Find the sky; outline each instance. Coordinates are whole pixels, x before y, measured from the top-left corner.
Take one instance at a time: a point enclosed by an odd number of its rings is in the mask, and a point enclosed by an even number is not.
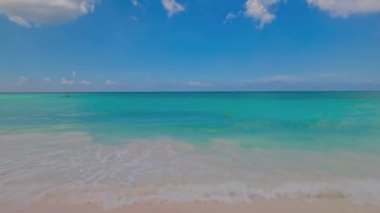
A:
[[[80,92],[103,91],[253,91],[326,90],[380,90],[380,0],[176,0],[0,0],[0,92],[49,92],[76,91]]]

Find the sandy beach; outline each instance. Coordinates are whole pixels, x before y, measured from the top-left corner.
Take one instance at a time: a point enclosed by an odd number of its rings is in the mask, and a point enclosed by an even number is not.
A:
[[[258,212],[273,213],[277,212],[288,213],[302,213],[306,212],[311,213],[363,213],[376,213],[380,212],[380,207],[369,205],[363,205],[351,203],[343,200],[334,201],[328,200],[321,200],[309,201],[289,199],[265,200],[261,199],[259,200],[255,200],[249,203],[230,204],[210,203],[198,203],[176,204],[150,204],[132,205],[120,208],[108,209],[94,204],[80,205],[44,204],[40,204],[31,206],[18,206],[14,204],[2,204],[0,208],[0,212],[5,213],[49,213],[53,212],[58,213],[64,213],[68,212],[73,213],[120,213],[124,212],[133,213],[191,213],[195,212],[200,213],[216,212],[221,213],[247,213]]]

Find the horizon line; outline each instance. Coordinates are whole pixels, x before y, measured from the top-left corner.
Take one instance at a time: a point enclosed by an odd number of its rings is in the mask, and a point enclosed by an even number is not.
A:
[[[195,91],[183,90],[169,91],[165,90],[159,91],[52,91],[46,92],[38,91],[28,92],[30,91],[12,92],[0,92],[0,94],[68,94],[78,94],[101,93],[265,93],[278,92],[276,93],[285,92],[291,92],[295,93],[300,92],[380,92],[380,88],[375,90],[243,90],[245,91],[235,90],[237,91],[231,90],[210,91],[204,90]]]

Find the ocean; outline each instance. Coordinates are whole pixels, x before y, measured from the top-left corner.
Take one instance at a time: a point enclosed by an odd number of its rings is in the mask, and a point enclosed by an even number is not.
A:
[[[22,201],[26,203],[50,202],[55,203],[96,203],[109,208],[141,203],[233,202],[249,202],[255,198],[345,199],[359,203],[380,204],[380,92],[174,92],[162,93],[106,93],[0,94],[0,201]]]

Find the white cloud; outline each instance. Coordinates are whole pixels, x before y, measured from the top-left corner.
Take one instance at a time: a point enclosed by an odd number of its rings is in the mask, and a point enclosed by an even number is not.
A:
[[[139,5],[139,1],[137,0],[131,0],[132,5],[134,6],[138,6]]]
[[[274,75],[276,76],[272,76],[265,78],[259,79],[258,82],[265,83],[296,83],[301,81],[302,80],[298,77],[287,75]]]
[[[74,84],[74,80],[67,80],[66,78],[62,78],[61,83],[63,85],[70,85]]]
[[[318,74],[318,77],[323,78],[333,78],[344,77],[340,74],[329,72],[324,72],[326,73],[322,73]]]
[[[28,79],[29,81],[28,77],[22,76],[20,76],[17,80],[16,82],[11,82],[6,84],[8,85],[15,86],[19,86],[27,83]]]
[[[288,83],[286,84],[293,83],[297,83],[305,81],[304,79],[295,76],[287,75],[273,75],[275,76],[270,76],[262,78],[251,80],[247,80],[239,81],[239,83],[248,84],[264,84],[281,83]]]
[[[28,77],[22,76],[21,75],[16,83],[18,85],[20,85],[24,84],[28,81]]]
[[[91,85],[91,82],[83,80],[83,81],[80,82],[81,85],[87,86]]]
[[[74,69],[74,71],[72,71],[72,78],[76,78],[77,73]]]
[[[106,80],[104,84],[107,86],[112,86],[117,84],[115,82],[111,80],[107,80],[107,82]]]
[[[264,27],[265,25],[270,23],[274,21],[276,17],[275,14],[271,13],[270,9],[269,8],[274,5],[280,2],[282,0],[247,0],[245,4],[245,15],[259,22],[259,23],[257,27],[260,28]]]
[[[193,87],[201,86],[201,82],[197,81],[189,81],[188,84],[190,86],[195,86]]]
[[[190,81],[186,84],[188,84],[188,86],[193,87],[207,87],[211,86],[211,84],[203,83],[199,81]]]
[[[178,13],[185,11],[185,6],[180,4],[181,3],[176,2],[176,0],[161,0],[162,4],[167,12],[169,17],[170,17]]]
[[[332,16],[337,17],[347,17],[351,15],[358,14],[363,14],[380,12],[380,0],[307,0],[308,4],[312,6],[318,7],[318,8],[331,14]]]
[[[222,23],[226,23],[236,18],[237,16],[235,13],[231,12],[229,12],[226,16],[224,22]]]
[[[32,27],[31,24],[30,25],[27,21],[20,17],[16,16],[8,16],[8,19],[13,22],[21,26],[29,28]]]
[[[0,0],[0,15],[4,15],[8,17],[9,20],[22,26],[27,27],[37,26],[49,24],[56,24],[65,22],[73,20],[83,15],[93,12],[95,7],[95,3],[99,0]]]
[[[45,78],[41,79],[47,83],[49,83],[50,84],[55,82],[52,80],[52,79],[48,77],[43,77]]]
[[[359,14],[380,13],[380,0],[306,0],[309,5],[318,8],[323,11],[327,12],[334,17],[341,17],[345,18],[351,15]],[[288,0],[246,0],[245,5],[245,15],[259,22],[257,27],[261,28],[268,24],[272,23],[276,19],[276,15],[271,11],[271,7],[281,2],[285,2]],[[235,18],[231,15],[232,16],[227,15],[226,21],[230,18]]]

